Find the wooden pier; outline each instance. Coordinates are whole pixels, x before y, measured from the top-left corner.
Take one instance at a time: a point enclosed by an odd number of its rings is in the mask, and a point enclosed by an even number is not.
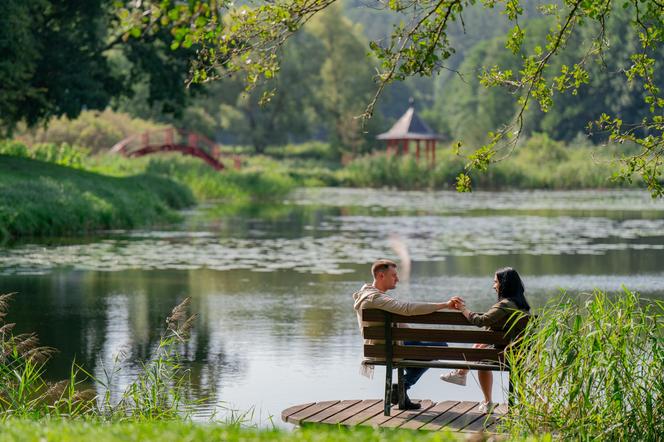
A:
[[[492,414],[485,414],[478,411],[479,402],[459,401],[445,401],[436,403],[429,400],[422,400],[422,409],[409,411],[396,408],[392,409],[391,416],[383,416],[383,401],[378,399],[372,400],[337,400],[303,404],[290,407],[283,411],[281,416],[283,421],[297,425],[318,424],[353,426],[361,425],[385,428],[395,428],[432,431],[439,431],[446,428],[456,431],[467,432],[476,432],[481,431],[493,433],[497,431],[497,423],[507,411],[507,406],[502,404],[495,408]]]

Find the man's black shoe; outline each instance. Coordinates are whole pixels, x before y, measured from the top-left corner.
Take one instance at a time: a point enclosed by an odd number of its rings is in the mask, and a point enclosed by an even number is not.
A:
[[[416,410],[421,408],[421,403],[415,403],[410,400],[406,394],[405,402],[405,406],[402,410]],[[391,389],[390,396],[390,401],[393,405],[397,405],[399,397],[398,396],[398,384],[393,384]]]
[[[419,403],[417,403],[411,402],[407,395],[406,398],[405,405],[403,409],[406,410],[417,410],[421,408],[421,404]]]

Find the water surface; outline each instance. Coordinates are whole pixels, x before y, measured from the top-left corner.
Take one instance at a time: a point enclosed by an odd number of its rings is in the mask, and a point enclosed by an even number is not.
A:
[[[565,289],[575,294],[596,288],[616,292],[625,287],[664,300],[664,203],[638,191],[523,192],[458,194],[449,192],[410,192],[342,189],[298,190],[282,204],[235,210],[222,206],[203,207],[187,212],[181,225],[144,230],[105,232],[95,237],[26,241],[0,251],[0,292],[18,292],[8,319],[17,322],[18,331],[38,331],[43,343],[61,350],[49,366],[49,377],[66,377],[73,359],[100,378],[116,364],[123,368],[115,377],[113,394],[116,398],[154,349],[169,310],[184,297],[192,296],[192,310],[199,315],[184,356],[192,370],[193,394],[209,399],[196,412],[201,420],[220,407],[254,412],[250,419],[263,425],[280,424],[279,411],[293,404],[332,399],[379,398],[382,394],[384,371],[379,368],[373,381],[359,375],[361,344],[350,296],[367,280],[371,261],[383,257],[398,259],[391,244],[404,243],[413,262],[410,280],[402,282],[394,294],[403,299],[437,301],[456,295],[464,296],[471,308],[480,310],[492,305],[495,296],[491,290],[493,271],[508,264],[517,268],[523,276],[531,304],[539,307]],[[482,396],[475,384],[465,388],[439,382],[433,369],[411,391],[414,398],[479,400]],[[495,382],[494,398],[503,401],[501,382]]]

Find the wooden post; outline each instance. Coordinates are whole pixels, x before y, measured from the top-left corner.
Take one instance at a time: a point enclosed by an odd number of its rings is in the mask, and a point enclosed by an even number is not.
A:
[[[417,139],[416,142],[416,159],[419,163],[420,155],[420,139]]]
[[[409,150],[409,146],[408,145],[409,141],[408,139],[404,139],[403,142],[403,150],[402,152],[404,155],[408,154]]]
[[[392,314],[386,311],[384,312],[385,320],[385,338],[386,360],[386,375],[385,384],[384,407],[384,416],[390,416],[391,402],[392,376],[392,356],[393,352],[392,341]]]
[[[169,145],[173,145],[173,130],[174,129],[170,128],[166,130],[165,140],[165,144],[171,146]]]

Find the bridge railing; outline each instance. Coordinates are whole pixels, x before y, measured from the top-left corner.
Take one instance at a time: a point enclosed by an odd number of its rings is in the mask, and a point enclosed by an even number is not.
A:
[[[150,131],[128,137],[117,143],[111,148],[111,152],[117,153],[127,156],[140,156],[161,151],[171,151],[176,150],[185,153],[201,157],[216,168],[221,169],[224,167],[219,160],[223,155],[218,145],[213,141],[203,135],[182,129],[167,128],[154,131]],[[239,170],[241,162],[236,155],[233,159],[234,167]]]

